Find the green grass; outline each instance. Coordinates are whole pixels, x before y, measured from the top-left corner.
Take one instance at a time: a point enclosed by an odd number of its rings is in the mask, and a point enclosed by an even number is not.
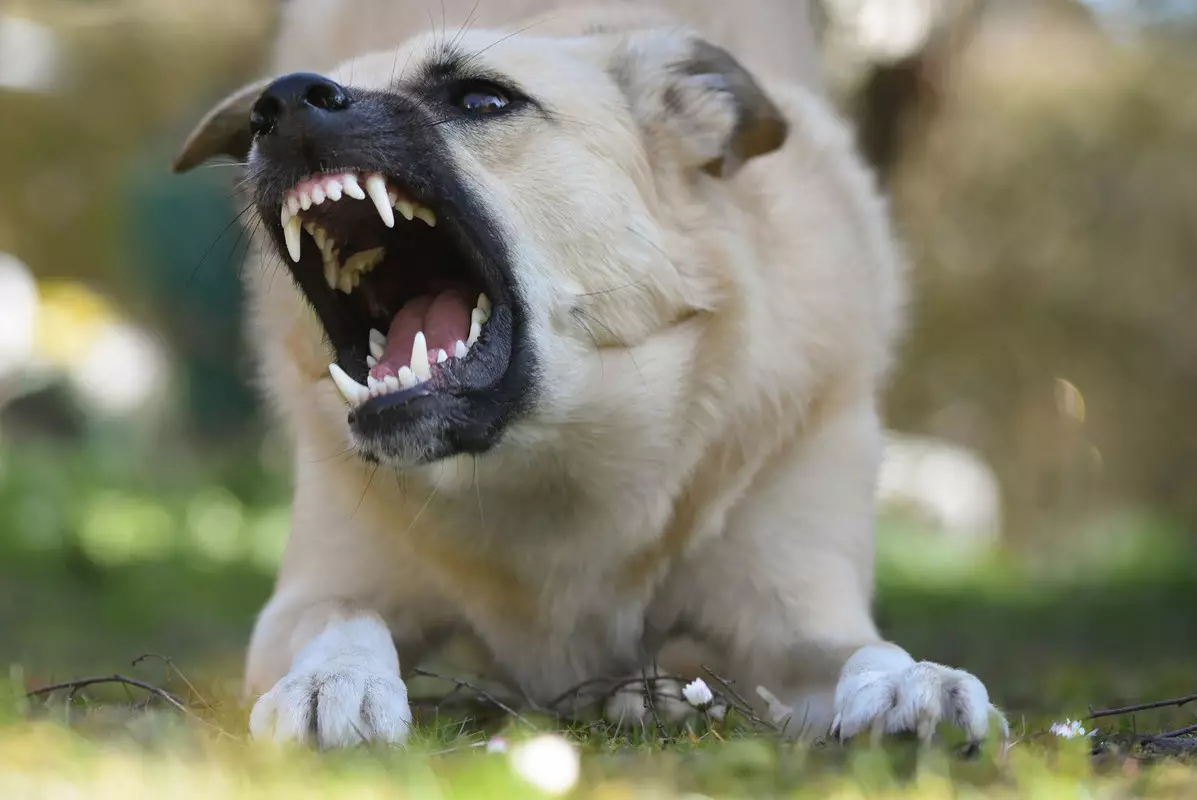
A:
[[[0,449],[0,740],[0,798],[57,797],[74,785],[90,797],[521,797],[538,795],[515,771],[509,755],[487,753],[482,745],[496,732],[514,742],[534,734],[522,721],[498,718],[476,719],[424,709],[413,742],[405,749],[317,755],[246,744],[246,710],[236,699],[241,652],[254,615],[270,591],[272,569],[286,524],[285,484],[249,457],[216,463],[199,457],[175,459],[168,475],[134,454],[87,450],[64,452]],[[1048,797],[1195,796],[1197,774],[1183,761],[1126,748],[1126,733],[1159,731],[1193,724],[1195,710],[1171,708],[1106,720],[1097,739],[1067,742],[1044,734],[1051,721],[1086,715],[1088,707],[1119,706],[1197,692],[1197,578],[1191,546],[1151,520],[1126,518],[1087,528],[1058,551],[1020,560],[929,534],[907,521],[887,519],[881,537],[877,614],[884,633],[919,656],[960,666],[978,674],[1011,717],[1017,742],[1003,759],[995,746],[968,760],[953,753],[950,734],[942,748],[921,751],[911,742],[806,748],[782,742],[736,718],[711,726],[697,720],[688,730],[618,733],[602,725],[533,720],[538,729],[559,731],[584,754],[578,796],[606,798],[691,795],[757,797],[957,796]],[[25,689],[49,682],[121,672],[207,703],[184,714],[119,687],[97,687],[73,699],[25,700]],[[192,685],[160,661],[130,662],[145,651],[167,654]]]

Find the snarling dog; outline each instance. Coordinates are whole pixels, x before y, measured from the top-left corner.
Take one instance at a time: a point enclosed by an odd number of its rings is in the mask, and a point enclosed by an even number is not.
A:
[[[874,495],[882,439],[876,398],[902,318],[902,268],[883,202],[854,152],[849,132],[817,95],[749,72],[733,56],[683,27],[588,23],[570,31],[462,31],[453,39],[429,33],[318,74],[290,74],[234,94],[204,119],[179,158],[182,169],[223,153],[248,161],[245,184],[258,218],[250,323],[263,386],[294,438],[294,523],[274,595],[259,617],[247,661],[254,736],[338,746],[369,740],[403,742],[412,720],[403,674],[447,634],[466,635],[485,649],[495,676],[534,707],[552,706],[588,679],[682,672],[676,641],[704,648],[702,657],[798,736],[912,730],[928,737],[945,720],[980,741],[997,715],[981,682],[968,673],[915,659],[881,638],[871,617]]]

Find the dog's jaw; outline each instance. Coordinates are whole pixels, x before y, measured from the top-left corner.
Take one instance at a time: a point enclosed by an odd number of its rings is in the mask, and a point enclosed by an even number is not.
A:
[[[257,141],[250,157],[250,183],[259,213],[278,252],[322,326],[335,354],[328,377],[344,398],[353,445],[363,459],[405,468],[458,454],[485,452],[497,443],[509,421],[527,407],[534,372],[523,329],[523,305],[509,262],[507,242],[462,175],[438,132],[424,120],[418,107],[384,92],[353,91],[353,105],[331,122],[289,128],[281,122]]]

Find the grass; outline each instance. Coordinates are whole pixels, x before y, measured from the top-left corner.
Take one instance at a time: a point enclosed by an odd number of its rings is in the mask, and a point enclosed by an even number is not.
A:
[[[408,748],[320,755],[246,744],[246,711],[236,700],[241,651],[255,612],[270,592],[271,572],[286,523],[285,488],[267,469],[184,459],[165,477],[137,457],[84,449],[66,452],[0,449],[0,667],[0,797],[527,797],[541,794],[516,770],[511,754],[487,753],[485,743],[497,734],[514,743],[537,734],[517,720],[426,711]],[[882,531],[877,610],[884,632],[919,656],[960,666],[980,675],[1011,718],[1017,742],[1003,758],[994,746],[969,760],[954,753],[950,731],[942,747],[921,750],[910,741],[807,748],[783,742],[735,717],[713,725],[698,719],[686,730],[621,733],[602,725],[532,719],[538,730],[558,732],[583,755],[576,796],[605,798],[695,796],[910,797],[1194,796],[1197,774],[1186,761],[1127,746],[1128,735],[1183,727],[1195,721],[1192,707],[1167,708],[1102,720],[1095,739],[1065,740],[1044,734],[1052,721],[1086,716],[1089,707],[1115,707],[1197,692],[1197,578],[1191,546],[1150,520],[1126,518],[1088,529],[1059,552],[1021,560],[926,532],[920,525],[889,517]],[[182,713],[121,686],[94,687],[67,702],[65,694],[28,701],[25,689],[54,681],[122,672],[210,705]],[[161,661],[130,662],[149,651],[168,654],[194,686]]]

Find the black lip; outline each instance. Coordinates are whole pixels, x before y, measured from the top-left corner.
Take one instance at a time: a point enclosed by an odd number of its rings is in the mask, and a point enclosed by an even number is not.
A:
[[[279,215],[282,197],[301,180],[315,174],[350,172],[360,175],[378,172],[438,215],[437,227],[452,239],[493,302],[491,317],[468,357],[432,381],[407,390],[371,399],[348,415],[362,457],[430,460],[461,452],[482,452],[495,444],[509,421],[530,406],[535,368],[527,333],[523,302],[514,279],[505,236],[459,172],[443,137],[447,134],[414,100],[395,94],[347,89],[353,101],[348,110],[336,115],[336,125],[323,124],[317,129],[281,124],[268,136],[259,136],[251,153],[248,178],[259,214],[267,222],[276,247],[296,283],[316,313],[336,351],[337,364],[358,382],[365,382],[369,320],[358,317],[340,293],[325,283],[321,258],[310,236],[301,237],[301,258],[297,265],[287,254]]]

